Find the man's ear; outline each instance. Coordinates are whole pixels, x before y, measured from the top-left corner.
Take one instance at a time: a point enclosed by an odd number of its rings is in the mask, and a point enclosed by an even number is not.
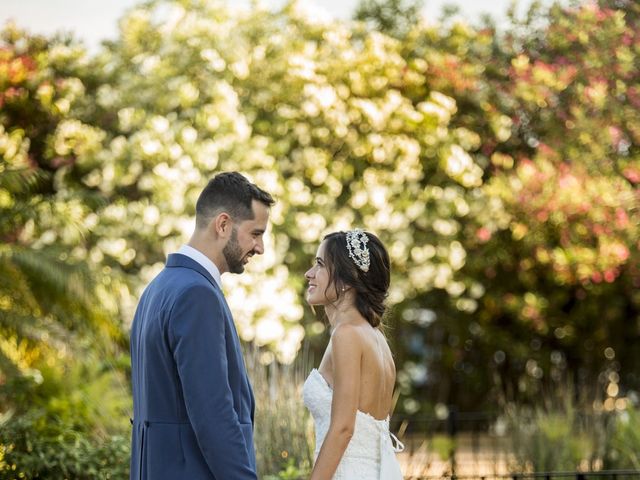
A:
[[[217,236],[223,238],[230,236],[232,230],[233,222],[232,218],[228,213],[222,212],[213,219],[210,224],[210,228],[213,228]]]

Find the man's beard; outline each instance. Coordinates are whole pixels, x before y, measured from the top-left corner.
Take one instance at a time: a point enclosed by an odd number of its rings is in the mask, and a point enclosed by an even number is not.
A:
[[[223,253],[229,272],[239,274],[244,272],[243,257],[242,251],[237,239],[237,229],[234,227],[229,241],[223,249]]]

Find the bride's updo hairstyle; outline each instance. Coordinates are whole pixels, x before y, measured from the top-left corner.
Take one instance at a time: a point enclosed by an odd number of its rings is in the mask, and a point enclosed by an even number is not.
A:
[[[329,234],[324,239],[325,243],[325,261],[329,276],[329,288],[334,288],[339,299],[344,288],[353,288],[355,292],[355,305],[360,314],[374,327],[380,326],[386,309],[385,303],[390,283],[390,262],[388,253],[381,241],[374,234],[358,230],[347,232],[337,232]],[[348,240],[353,243],[348,246]]]

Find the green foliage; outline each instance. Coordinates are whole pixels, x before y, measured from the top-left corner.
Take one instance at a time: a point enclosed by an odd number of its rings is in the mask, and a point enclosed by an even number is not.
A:
[[[15,377],[8,377],[0,387],[0,399],[11,415],[26,415],[32,410],[42,410],[66,425],[73,426],[78,429],[104,433],[117,433],[128,430],[129,424],[130,401],[128,385],[124,376],[114,361],[104,351],[102,358],[98,359],[96,354],[86,350],[84,358],[75,358],[64,345],[59,345],[58,353],[66,362],[54,362],[47,355],[33,361],[30,369]]]
[[[276,475],[269,475],[262,477],[266,480],[297,480],[305,478],[308,478],[308,470],[301,470],[292,459],[287,464],[286,468],[282,470]]]
[[[94,204],[91,192],[72,191],[59,186],[60,177],[73,161],[62,158],[55,137],[68,125],[73,106],[84,93],[82,82],[74,74],[84,55],[82,50],[62,41],[27,36],[10,25],[4,30],[0,55],[0,241],[0,411],[3,417],[0,438],[1,478],[124,478],[128,464],[128,439],[112,435],[126,432],[129,404],[129,394],[122,368],[116,368],[112,359],[119,355],[125,339],[116,306],[100,300],[107,290],[119,284],[118,276],[105,276],[101,266],[88,261],[82,250]]]
[[[128,478],[129,472],[129,439],[121,436],[95,437],[77,430],[39,411],[35,410],[26,415],[3,421],[0,431],[0,478],[8,480],[18,478],[62,480],[71,478],[79,480],[118,479]]]
[[[364,22],[373,30],[381,32],[400,39],[404,38],[408,33],[420,20],[420,12],[424,3],[420,0],[360,0],[354,12],[353,19]]]
[[[599,404],[579,406],[579,401],[567,393],[560,395],[560,403],[552,401],[545,396],[546,406],[528,406],[508,404],[504,410],[507,427],[507,437],[514,456],[514,462],[510,467],[512,471],[540,472],[588,470],[637,470],[640,465],[638,457],[638,447],[640,440],[638,430],[640,418],[637,407],[625,403],[625,407],[608,411]]]
[[[593,444],[594,436],[578,413],[570,406],[561,410],[546,410],[540,407],[529,409],[510,406],[507,410],[509,429],[509,435],[514,452],[516,463],[511,466],[512,471],[548,472],[555,471],[574,471],[579,470],[582,463],[593,458],[597,447]]]
[[[636,408],[631,407],[617,415],[611,425],[608,433],[607,452],[604,462],[604,469],[629,469],[640,470],[640,411]]]
[[[404,58],[424,73],[424,87],[413,92],[419,99],[429,85],[455,98],[458,109],[450,127],[477,134],[478,141],[471,145],[473,157],[483,168],[483,200],[470,203],[470,211],[460,223],[460,242],[467,256],[458,277],[466,288],[430,289],[406,304],[406,318],[415,325],[406,336],[405,370],[400,377],[405,392],[419,391],[434,399],[446,397],[466,409],[478,409],[477,398],[492,398],[494,379],[499,377],[506,394],[521,400],[535,399],[543,388],[560,375],[583,388],[592,385],[611,359],[603,353],[611,352],[624,383],[631,389],[638,389],[638,378],[628,367],[638,360],[628,347],[628,338],[636,338],[640,307],[638,257],[638,151],[636,93],[640,72],[627,53],[638,49],[637,6],[605,1],[601,8],[592,4],[568,8],[532,8],[523,21],[512,18],[513,26],[500,36],[491,27],[475,28],[457,22],[446,28],[416,28],[403,44]],[[430,380],[416,366],[428,363]]]
[[[452,453],[456,448],[456,440],[448,436],[437,435],[433,437],[429,450],[433,452],[438,455],[440,459],[446,461],[450,460]]]
[[[119,324],[111,316],[118,311],[95,301],[103,285],[115,285],[114,278],[107,278],[79,252],[87,227],[84,223],[92,208],[83,196],[57,187],[56,179],[66,166],[48,147],[56,130],[65,120],[73,103],[82,91],[82,82],[68,73],[74,68],[70,62],[80,54],[68,46],[25,36],[10,25],[4,32],[4,47],[0,56],[0,102],[4,106],[0,115],[0,148],[2,155],[0,162],[0,225],[0,273],[1,295],[0,326],[3,336],[0,353],[9,384],[23,372],[33,368],[33,363],[50,364],[64,358],[65,347],[78,348],[82,339],[95,338],[96,347],[108,346],[113,341],[122,341],[124,336]],[[59,56],[65,56],[64,66],[60,65]]]

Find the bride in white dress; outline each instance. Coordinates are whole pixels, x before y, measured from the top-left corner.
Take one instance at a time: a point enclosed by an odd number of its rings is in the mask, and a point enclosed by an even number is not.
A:
[[[306,297],[311,306],[323,306],[331,327],[331,338],[318,369],[313,369],[306,380],[303,389],[304,402],[314,418],[316,439],[315,462],[310,480],[402,480],[402,475],[395,453],[402,450],[403,446],[389,431],[389,421],[396,373],[392,355],[386,340],[380,328],[390,281],[390,265],[387,251],[375,235],[361,230],[328,234],[319,247],[313,267],[304,274],[309,284]]]

